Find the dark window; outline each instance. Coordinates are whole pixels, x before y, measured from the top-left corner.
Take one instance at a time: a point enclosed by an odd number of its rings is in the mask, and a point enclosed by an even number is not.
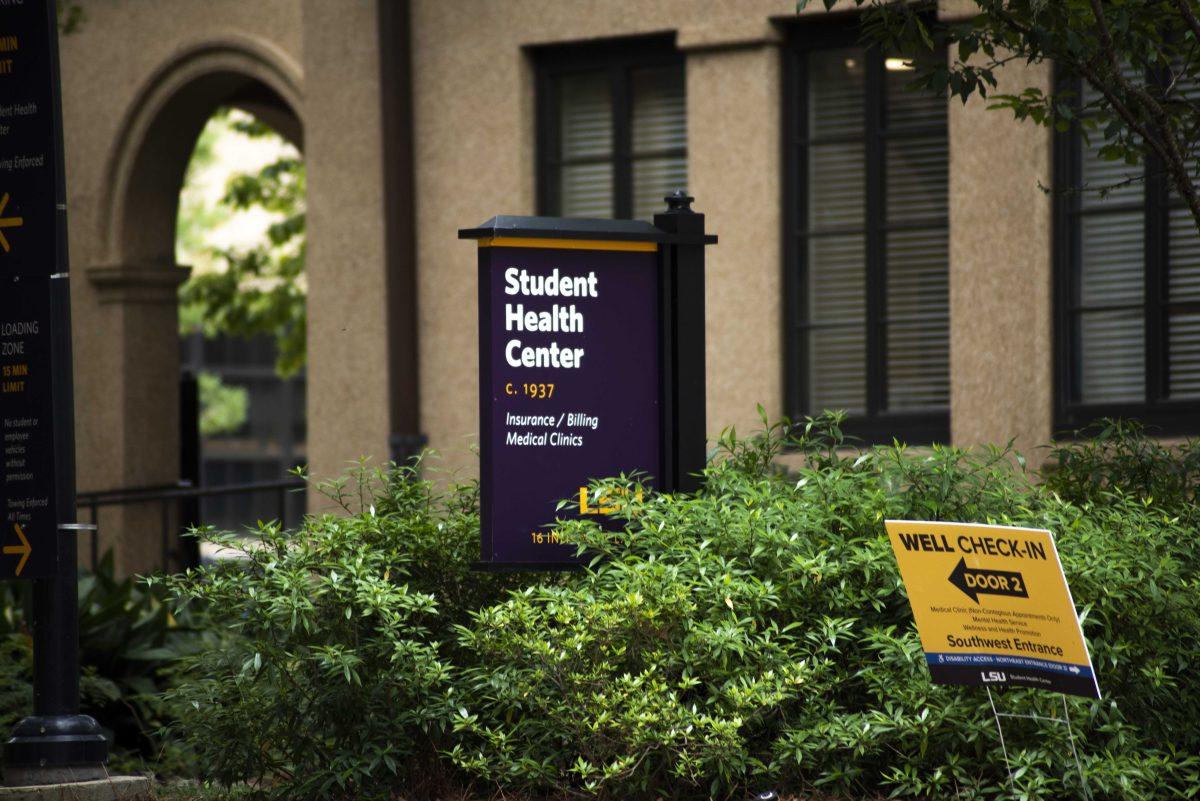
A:
[[[1166,433],[1200,432],[1200,240],[1191,213],[1172,190],[1157,158],[1135,166],[1102,158],[1103,125],[1084,137],[1078,127],[1058,137],[1056,146],[1057,338],[1057,426],[1061,431],[1077,428],[1103,416],[1138,418]],[[1065,81],[1083,109],[1096,99],[1095,91],[1079,81]],[[1191,95],[1197,87],[1179,84],[1175,91]]]
[[[686,188],[687,141],[684,61],[670,37],[646,37],[598,44],[541,48],[533,52],[538,74],[538,206],[540,215],[577,217],[649,219],[664,208],[663,197],[676,189]]]
[[[784,82],[785,142],[786,389],[789,413],[798,416],[838,409],[848,412],[847,431],[870,441],[888,441],[893,437],[917,443],[949,438],[948,174],[947,103],[944,98],[906,89],[914,71],[902,57],[859,46],[857,25],[812,24],[796,28],[791,39]]]

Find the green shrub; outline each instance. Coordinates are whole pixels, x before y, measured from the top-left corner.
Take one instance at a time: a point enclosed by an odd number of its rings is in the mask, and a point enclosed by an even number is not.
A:
[[[206,777],[230,784],[248,781],[277,798],[383,798],[396,785],[426,779],[438,771],[437,752],[457,704],[444,635],[467,611],[497,599],[513,579],[472,575],[468,567],[476,552],[466,546],[478,536],[476,488],[467,485],[436,496],[431,483],[417,479],[415,465],[388,473],[360,468],[343,480],[321,487],[342,513],[310,517],[294,532],[263,524],[252,539],[214,532],[203,534],[223,546],[240,552],[241,558],[166,580],[178,604],[201,603],[225,637],[221,643],[185,663],[185,679],[167,697],[184,719],[172,730],[193,752]]]
[[[156,734],[169,719],[161,694],[172,682],[172,665],[180,658],[199,649],[206,634],[190,621],[171,614],[161,591],[144,585],[135,577],[116,579],[111,553],[106,553],[95,571],[82,571],[79,581],[79,629],[81,710],[101,722],[110,738],[110,766],[115,770],[143,770],[150,761],[163,770],[173,771],[183,769],[176,752]],[[22,718],[32,713],[33,650],[31,618],[31,584],[13,581],[0,590],[0,732],[7,732]]]
[[[1048,488],[1075,504],[1100,503],[1121,495],[1131,495],[1162,510],[1182,515],[1194,520],[1200,508],[1200,440],[1188,440],[1180,444],[1166,444],[1149,436],[1144,426],[1135,421],[1105,419],[1074,433],[1073,437],[1051,449],[1051,459],[1042,475]]]
[[[27,635],[8,633],[0,635],[0,730],[6,734],[24,717],[31,714],[33,697],[32,680],[33,675],[31,638]]]
[[[795,435],[778,425],[756,441],[723,441],[725,456],[708,471],[706,489],[694,496],[650,496],[626,509],[627,527],[616,535],[588,522],[563,523],[560,533],[598,555],[591,570],[562,587],[531,587],[478,614],[460,632],[461,645],[478,660],[462,667],[463,699],[452,757],[464,770],[508,788],[592,793],[604,797],[729,797],[769,781],[791,789],[870,795],[993,798],[1005,793],[1007,781],[986,696],[979,690],[931,686],[882,521],[888,517],[963,520],[1048,527],[1057,533],[1064,562],[1082,608],[1106,700],[1069,702],[1095,797],[1137,799],[1195,793],[1200,769],[1193,755],[1200,746],[1200,694],[1187,690],[1187,676],[1200,655],[1196,538],[1154,507],[1128,499],[1098,508],[1074,506],[1030,484],[1017,461],[1001,449],[974,453],[938,447],[916,452],[899,447],[847,453],[835,420],[812,421]],[[1079,797],[1065,730],[1044,725],[1009,735],[1019,791],[1029,798]],[[784,446],[804,451],[806,466],[790,474],[771,469],[769,455]],[[1043,702],[1030,691],[1007,691],[1001,703],[1026,711]]]
[[[170,583],[179,603],[203,602],[226,636],[219,646],[188,662],[188,680],[170,695],[182,715],[177,734],[195,751],[209,776],[230,783],[249,781],[278,798],[380,797],[449,779],[510,792],[605,798],[732,798],[765,786],[846,796],[989,799],[1010,797],[990,706],[981,689],[932,686],[882,521],[893,516],[1046,527],[1055,532],[1106,698],[1069,700],[1067,706],[1091,792],[1099,800],[1197,796],[1200,788],[1200,695],[1190,685],[1190,672],[1200,659],[1200,545],[1176,506],[1182,494],[1141,493],[1113,466],[1097,492],[1074,496],[1061,488],[1086,485],[1093,460],[1061,459],[1056,485],[1026,474],[1023,461],[1004,449],[854,448],[841,435],[838,417],[825,417],[796,426],[777,424],[755,439],[723,438],[702,490],[694,495],[636,493],[636,476],[607,480],[594,488],[622,501],[616,531],[584,521],[561,522],[560,535],[593,557],[589,568],[576,574],[517,578],[469,572],[479,539],[476,488],[437,490],[410,466],[388,474],[360,471],[327,489],[344,514],[309,518],[296,533],[265,526],[252,548],[227,535],[208,535],[244,550],[245,562],[206,569]],[[1083,798],[1065,729],[1050,722],[1012,722],[1005,727],[1018,798]],[[997,701],[1012,711],[1062,714],[1057,697],[1009,689]],[[796,450],[801,467],[784,471],[775,457]]]

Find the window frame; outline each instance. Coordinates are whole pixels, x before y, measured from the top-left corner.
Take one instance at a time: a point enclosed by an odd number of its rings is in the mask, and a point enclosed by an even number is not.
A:
[[[1135,418],[1164,436],[1200,434],[1200,400],[1168,400],[1169,372],[1167,361],[1169,306],[1173,305],[1166,291],[1170,264],[1170,212],[1186,204],[1169,201],[1169,182],[1157,157],[1150,153],[1143,168],[1143,285],[1142,320],[1144,328],[1145,400],[1136,402],[1087,403],[1079,399],[1081,368],[1081,342],[1073,319],[1080,309],[1079,293],[1082,275],[1082,211],[1079,193],[1072,191],[1082,180],[1083,141],[1076,122],[1065,132],[1055,132],[1053,145],[1054,329],[1054,430],[1064,436],[1104,418]],[[1056,75],[1057,88],[1081,96],[1082,79],[1060,73]],[[1200,309],[1200,301],[1183,301],[1179,303]]]
[[[571,163],[611,163],[613,171],[613,212],[616,219],[632,219],[633,208],[632,83],[633,71],[650,68],[677,66],[686,74],[686,60],[683,52],[676,47],[674,33],[665,33],[606,40],[540,46],[529,50],[535,71],[536,139],[536,213],[545,216],[560,216],[561,204],[560,189],[561,169],[565,165],[562,157],[560,103],[555,87],[557,80],[566,76],[599,72],[607,72],[612,104],[612,158],[583,158]],[[653,155],[688,158],[685,147],[656,150]]]
[[[887,389],[887,234],[894,231],[927,229],[930,221],[889,223],[885,221],[887,192],[885,150],[889,138],[884,119],[886,105],[885,56],[878,48],[861,46],[859,14],[848,13],[788,26],[784,51],[782,85],[783,132],[782,139],[783,188],[782,223],[785,299],[783,321],[784,357],[784,398],[788,416],[795,420],[822,411],[807,408],[810,391],[807,358],[809,326],[803,294],[807,283],[807,253],[801,242],[807,242],[808,180],[807,147],[813,140],[807,135],[808,105],[807,54],[814,51],[859,46],[865,59],[864,94],[864,218],[866,362],[866,413],[847,417],[842,430],[868,444],[886,444],[896,439],[915,445],[950,441],[950,398],[944,411],[885,411]],[[945,127],[903,128],[904,136],[946,130],[949,162],[948,117]],[[949,202],[946,215],[940,222],[949,235]]]

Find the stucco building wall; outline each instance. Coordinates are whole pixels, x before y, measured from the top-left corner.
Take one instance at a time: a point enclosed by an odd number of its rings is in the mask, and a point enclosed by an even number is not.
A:
[[[85,3],[83,25],[60,39],[72,279],[78,474],[82,491],[172,483],[179,477],[178,418],[179,349],[175,289],[186,274],[174,262],[174,199],[129,191],[134,184],[147,187],[183,178],[174,153],[190,154],[198,127],[215,108],[201,108],[216,85],[200,88],[181,107],[169,107],[173,91],[227,63],[276,75],[282,92],[299,92],[301,29],[296,0],[266,0],[254,3],[224,0],[201,3],[158,3],[152,8],[138,0]],[[157,507],[104,512],[101,548],[114,547],[121,572],[145,571],[157,563]],[[137,163],[137,153],[153,124],[180,141]],[[149,114],[158,104],[167,104],[167,114]]]
[[[687,57],[688,187],[721,243],[710,250],[707,282],[708,426],[712,437],[731,424],[744,431],[757,425],[756,403],[762,402],[773,415],[781,412],[781,295],[779,135],[780,125],[778,36],[770,18],[795,14],[795,3],[781,0],[695,3],[676,0],[651,4],[483,1],[472,3],[467,18],[459,5],[429,0],[413,2],[414,109],[422,403],[422,424],[450,469],[472,471],[475,463],[467,448],[477,431],[474,243],[457,241],[455,232],[498,214],[535,213],[534,77],[526,47],[671,31]]]
[[[1033,461],[1040,457],[1035,448],[1048,442],[1053,431],[1053,351],[1052,196],[1043,188],[1052,186],[1052,133],[1046,128],[1013,119],[1010,112],[987,109],[988,101],[975,97],[966,104],[951,102],[949,118],[950,175],[951,433],[956,444],[1016,442],[1014,446]],[[1016,93],[1028,85],[1050,90],[1050,66],[1015,63],[1005,68],[997,93]]]
[[[419,0],[413,4],[417,211],[423,426],[454,468],[471,468],[463,449],[475,430],[474,245],[455,240],[454,231],[500,213],[535,213],[534,78],[526,47],[670,31],[686,57],[688,120],[688,187],[721,243],[710,250],[707,293],[708,429],[712,437],[731,424],[746,432],[758,425],[757,402],[772,415],[783,413],[782,183],[779,25],[795,18],[794,2],[658,3],[631,7],[620,3],[582,5],[541,0],[474,2],[468,20],[453,3]],[[1050,138],[1044,130],[1016,122],[976,99],[950,108],[952,439],[961,444],[1015,440],[1026,450],[1050,436],[1050,202],[1037,183],[1049,183]],[[1011,67],[1006,73],[1012,86],[1046,82],[1046,68]]]
[[[230,102],[256,110],[302,146],[309,166],[310,405],[310,462],[316,475],[331,476],[360,455],[385,458],[388,441],[387,309],[383,266],[383,216],[377,10],[374,2],[313,2],[309,0],[214,1],[113,2],[87,3],[79,31],[62,37],[63,100],[73,277],[79,483],[82,490],[167,485],[179,479],[179,347],[175,289],[186,274],[174,261],[176,200],[187,163],[202,125],[220,105]],[[120,571],[146,570],[159,563],[157,506],[103,512],[101,549],[116,545]]]
[[[326,0],[304,0],[306,162],[308,170],[308,420],[308,449],[311,474],[321,479],[337,475],[359,457],[369,457],[377,463],[387,459],[389,430],[388,315],[385,260],[385,233],[379,52],[375,2],[331,3]],[[309,505],[322,501],[314,492]]]
[[[175,325],[174,202],[195,135],[223,95],[247,81],[277,96],[303,148],[309,171],[309,456],[313,475],[330,478],[358,456],[387,457],[389,432],[388,319],[387,259],[378,5],[375,0],[108,0],[87,4],[84,26],[62,40],[75,325],[79,470],[82,489],[167,483],[178,478],[178,348]],[[452,470],[474,474],[477,430],[475,246],[455,234],[497,213],[534,214],[536,170],[534,77],[528,48],[639,34],[672,33],[687,62],[688,187],[721,243],[708,251],[708,435],[735,424],[741,432],[758,426],[757,402],[773,416],[783,412],[781,26],[795,16],[795,0],[664,0],[654,3],[541,0],[413,0],[410,4],[414,186],[421,428]],[[1037,186],[1050,176],[1049,134],[973,102],[950,104],[950,216],[952,434],[958,444],[1016,439],[1025,449],[1047,439],[1051,423],[1051,305],[1050,200]],[[111,541],[131,571],[148,566],[146,543]],[[1048,80],[1047,69],[1012,66],[1005,73],[1011,86]],[[109,526],[116,531],[138,529],[133,512]]]

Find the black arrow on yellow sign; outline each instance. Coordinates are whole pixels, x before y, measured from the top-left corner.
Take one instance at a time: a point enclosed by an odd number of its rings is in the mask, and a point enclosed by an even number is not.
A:
[[[15,227],[19,227],[23,225],[23,218],[15,216],[11,217],[6,217],[0,216],[0,247],[6,253],[10,252],[11,248],[10,244],[4,233],[3,229]],[[5,209],[9,201],[9,193],[4,193],[0,200],[0,215],[3,215]]]
[[[7,545],[2,548],[5,555],[20,555],[21,557],[15,571],[16,577],[20,575],[33,550],[20,525],[14,523],[14,529],[20,541],[21,545]]]
[[[1020,572],[969,568],[965,565],[965,558],[961,558],[949,577],[950,583],[957,587],[974,602],[978,603],[978,595],[985,594],[1013,597],[1029,597],[1023,576]]]

